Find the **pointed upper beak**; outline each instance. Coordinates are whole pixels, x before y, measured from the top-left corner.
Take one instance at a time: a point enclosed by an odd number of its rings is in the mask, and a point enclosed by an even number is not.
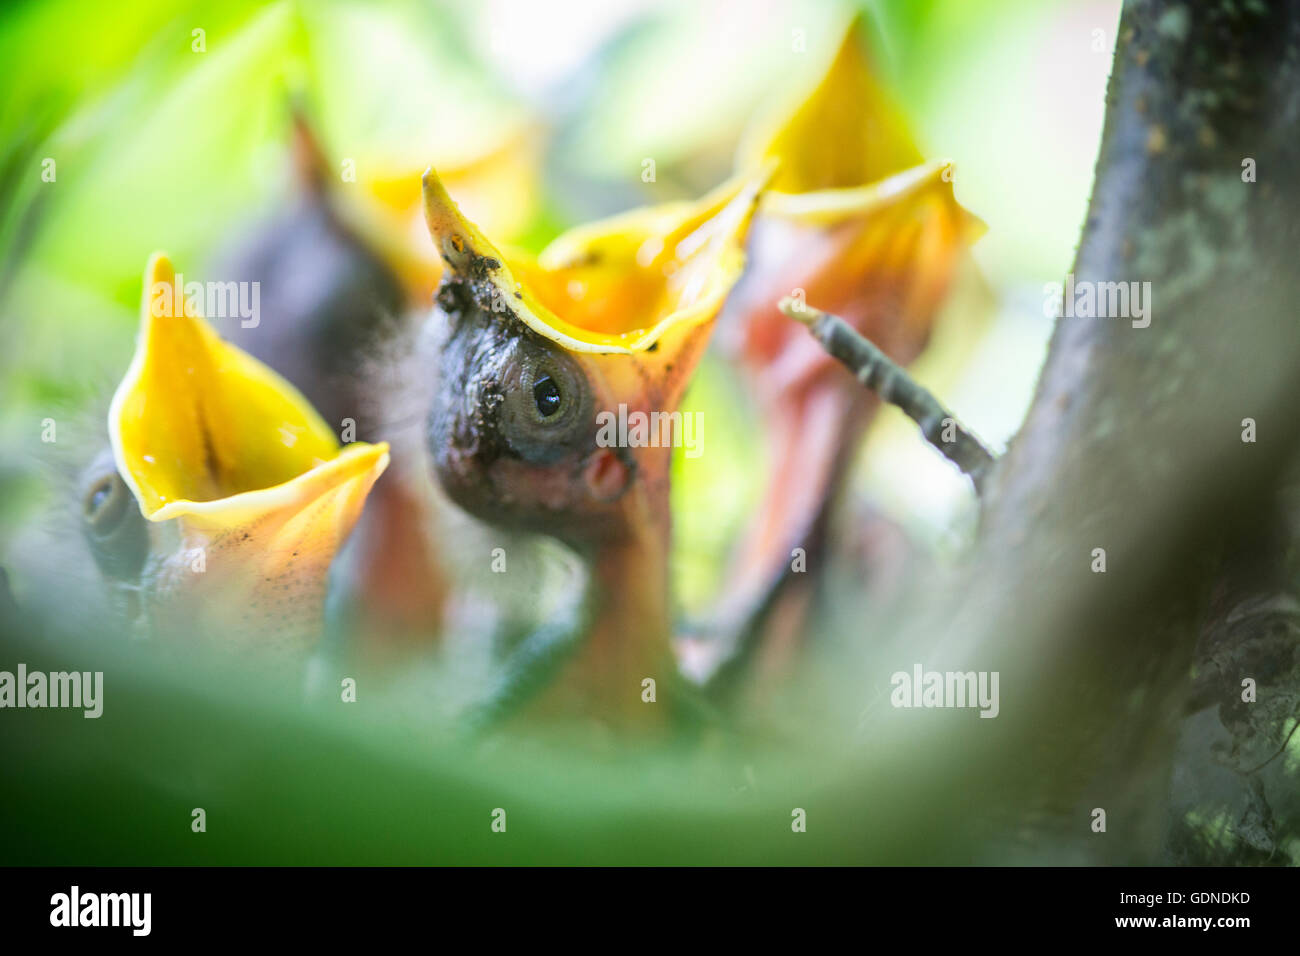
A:
[[[423,178],[427,226],[446,265],[496,312],[509,311],[531,329],[602,372],[620,399],[636,386],[651,383],[652,400],[670,408],[680,396],[725,299],[744,270],[744,243],[760,196],[776,165],[768,162],[753,174],[737,177],[697,201],[671,203],[637,210],[570,230],[553,241],[536,257],[496,247],[459,209],[432,168]]]
[[[172,527],[170,551],[156,556],[150,583],[160,609],[171,610],[183,622],[189,614],[221,609],[249,640],[309,641],[320,618],[328,566],[357,520],[369,490],[389,462],[388,446],[357,443],[344,448],[320,416],[290,384],[260,362],[221,339],[198,314],[166,257],[157,253],[146,269],[141,324],[136,354],[111,403],[109,429],[116,466],[148,521]]]
[[[960,261],[986,227],[955,200],[951,163],[942,160],[924,162],[901,113],[876,78],[866,51],[865,20],[860,13],[848,25],[835,56],[818,82],[802,98],[754,126],[737,156],[741,167],[776,159],[780,165],[770,191],[764,196],[755,233],[753,274],[736,300],[736,312],[749,321],[749,358],[774,365],[789,343],[804,343],[806,337],[777,312],[775,302],[801,289],[809,304],[841,314],[899,361],[911,361],[923,347]]]
[[[845,28],[835,56],[815,86],[792,101],[777,101],[768,113],[759,117],[748,129],[737,151],[737,168],[748,168],[766,159],[778,159],[781,165],[770,187],[774,192],[797,193],[862,186],[921,163],[924,158],[913,140],[901,110],[879,82],[867,51],[867,28],[864,14],[858,13]]]

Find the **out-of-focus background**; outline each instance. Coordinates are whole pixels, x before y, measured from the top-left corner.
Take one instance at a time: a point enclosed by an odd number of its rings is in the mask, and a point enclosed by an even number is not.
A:
[[[644,0],[433,2],[132,3],[52,2],[9,4],[0,37],[8,81],[0,120],[3,269],[0,273],[0,539],[6,541],[47,492],[29,459],[40,452],[41,421],[84,408],[97,415],[131,354],[144,261],[159,248],[193,276],[240,229],[290,197],[289,101],[308,102],[328,155],[359,170],[417,174],[430,162],[449,169],[504,150],[527,186],[497,198],[489,219],[507,224],[514,242],[536,248],[568,225],[643,203],[695,195],[727,176],[739,136],[755,113],[801,89],[823,67],[854,4],[815,0],[673,3]],[[964,286],[919,371],[986,440],[998,445],[1013,431],[1029,396],[1050,326],[1042,311],[1042,286],[1067,272],[1085,208],[1118,9],[1113,0],[881,0],[861,5],[873,18],[878,67],[897,95],[927,156],[955,160],[957,197],[990,227],[974,252],[991,300]],[[687,606],[709,595],[743,514],[754,503],[763,436],[717,361],[707,361],[686,403],[705,412],[707,456],[676,463],[677,581]],[[959,546],[969,531],[971,500],[962,478],[921,443],[903,417],[887,412],[870,436],[854,481],[875,504],[941,551]],[[642,182],[644,160],[656,161],[655,182]],[[973,319],[991,301],[992,321]]]
[[[1044,286],[1068,272],[1089,197],[1119,0],[689,0],[487,0],[481,3],[315,0],[276,3],[32,0],[8,4],[0,16],[0,61],[7,67],[0,125],[0,555],[21,604],[45,583],[20,549],[33,520],[59,504],[60,485],[48,479],[42,422],[57,419],[62,435],[95,435],[134,348],[145,260],[160,248],[192,279],[244,232],[294,199],[290,103],[305,104],[341,190],[416,190],[424,167],[437,165],[468,214],[511,243],[537,250],[567,226],[643,204],[697,196],[731,174],[737,143],[752,118],[802,90],[825,66],[854,11],[868,12],[878,70],[908,117],[924,156],[954,161],[956,198],[989,226],[915,373],[994,448],[1012,435],[1029,401],[1052,322],[1044,313]],[[639,764],[611,776],[585,756],[504,767],[439,751],[440,742],[396,733],[379,717],[304,718],[297,703],[263,695],[238,671],[115,679],[111,718],[83,722],[79,714],[37,715],[7,741],[14,764],[42,776],[0,797],[0,808],[34,815],[6,836],[15,859],[108,862],[427,862],[425,846],[466,861],[675,859],[673,847],[708,847],[697,859],[763,860],[763,846],[738,829],[720,837],[717,821],[736,817],[727,800],[809,801],[799,787],[847,753],[797,742],[795,766],[701,758],[661,775]],[[758,496],[767,453],[761,426],[725,360],[706,356],[684,404],[703,413],[702,456],[673,462],[674,583],[688,613],[715,596],[729,550]],[[886,516],[941,565],[970,539],[975,509],[969,482],[919,439],[913,424],[887,409],[871,428],[852,476],[854,497]],[[534,828],[484,852],[480,815],[512,799],[551,802],[551,837]],[[855,859],[855,846],[826,831],[780,853],[807,860]],[[905,779],[853,791],[853,805],[912,809]],[[200,790],[225,829],[195,851],[187,818]],[[495,188],[459,190],[450,174],[488,162]],[[847,673],[846,737],[867,698]],[[942,765],[944,754],[917,754],[918,765]],[[76,588],[61,587],[58,600],[76,605]],[[909,860],[926,848],[912,842],[898,851]]]

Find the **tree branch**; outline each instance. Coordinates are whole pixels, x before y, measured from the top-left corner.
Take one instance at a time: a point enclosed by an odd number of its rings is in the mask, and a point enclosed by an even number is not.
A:
[[[840,317],[811,307],[787,296],[779,304],[780,310],[789,317],[804,324],[821,345],[885,402],[897,407],[917,424],[926,440],[971,479],[978,492],[995,461],[994,455],[955,418],[936,398],[882,351]]]

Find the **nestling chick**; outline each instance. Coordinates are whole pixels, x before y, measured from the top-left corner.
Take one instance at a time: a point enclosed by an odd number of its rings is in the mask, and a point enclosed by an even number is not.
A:
[[[545,695],[542,707],[623,724],[662,722],[668,700],[650,706],[642,697],[646,678],[671,687],[675,671],[670,646],[668,443],[630,447],[598,441],[598,417],[674,411],[706,342],[715,316],[743,267],[742,245],[766,173],[730,182],[702,200],[640,210],[571,231],[548,246],[537,258],[501,252],[464,217],[431,170],[425,178],[426,216],[447,270],[437,298],[436,319],[445,325],[439,384],[429,419],[429,446],[440,482],[451,498],[475,516],[504,527],[550,534],[572,547],[591,569],[588,596],[591,625]]]
[[[389,463],[387,445],[354,444],[342,449],[333,431],[291,385],[260,362],[223,341],[206,325],[189,299],[172,295],[176,275],[165,256],[155,255],[145,273],[141,328],[136,354],[112,401],[107,425],[113,453],[93,463],[82,478],[82,528],[99,568],[142,635],[174,644],[209,638],[231,647],[300,660],[320,636],[327,575],[332,560],[356,522],[371,486]]]
[[[713,679],[724,664],[760,643],[791,646],[803,609],[774,613],[797,548],[814,554],[835,496],[879,402],[800,327],[780,312],[776,303],[789,296],[843,317],[899,364],[909,363],[923,351],[954,276],[984,226],[955,201],[949,163],[923,162],[902,118],[873,75],[865,47],[865,26],[860,15],[848,26],[834,58],[814,88],[800,101],[755,126],[740,149],[739,167],[775,160],[779,163],[769,191],[764,194],[750,239],[748,268],[719,321],[718,343],[743,370],[767,432],[771,456],[762,503],[741,540],[705,638],[680,643],[686,671],[701,681]],[[784,639],[763,637],[764,621],[784,618]]]

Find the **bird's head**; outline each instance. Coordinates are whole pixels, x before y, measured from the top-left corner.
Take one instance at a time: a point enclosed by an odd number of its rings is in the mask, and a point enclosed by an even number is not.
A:
[[[134,617],[152,635],[164,637],[212,636],[237,645],[301,652],[318,636],[329,564],[359,516],[370,487],[389,462],[386,444],[344,446],[296,389],[265,365],[224,341],[199,316],[193,300],[175,286],[175,272],[166,257],[155,254],[146,270],[141,325],[135,356],[111,403],[108,426],[112,452],[98,457],[81,476],[80,493],[81,528],[103,576],[129,597]]]
[[[442,369],[428,427],[429,445],[439,478],[450,496],[472,514],[496,523],[551,534],[579,548],[636,532],[649,518],[647,502],[665,501],[670,450],[664,442],[631,442],[621,424],[636,415],[673,414],[706,343],[715,317],[742,269],[745,235],[767,172],[732,181],[700,200],[650,207],[578,228],[556,239],[536,257],[497,248],[460,211],[432,170],[425,177],[425,207],[429,228],[447,269],[437,297],[437,314],[443,323]]]

